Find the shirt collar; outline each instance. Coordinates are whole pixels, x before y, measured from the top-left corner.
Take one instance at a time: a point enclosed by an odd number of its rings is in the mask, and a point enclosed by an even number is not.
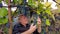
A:
[[[20,23],[18,24],[22,27],[25,27],[25,26]],[[27,24],[26,23],[26,27],[30,27],[29,26],[31,25]]]

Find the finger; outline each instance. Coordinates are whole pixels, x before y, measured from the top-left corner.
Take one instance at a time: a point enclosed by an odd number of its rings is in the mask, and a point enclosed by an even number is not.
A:
[[[33,24],[32,22],[31,26],[35,25]]]
[[[34,27],[35,28],[37,28],[35,24]]]
[[[33,26],[36,27],[36,25]]]

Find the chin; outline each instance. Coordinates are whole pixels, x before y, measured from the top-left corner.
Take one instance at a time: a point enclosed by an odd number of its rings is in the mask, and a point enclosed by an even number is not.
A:
[[[25,24],[29,24],[27,23],[25,22]]]

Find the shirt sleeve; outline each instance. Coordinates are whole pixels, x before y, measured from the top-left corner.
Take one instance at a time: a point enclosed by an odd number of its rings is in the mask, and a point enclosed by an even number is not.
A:
[[[12,34],[21,34],[19,31],[19,30],[18,26],[15,25],[13,29],[13,30]]]
[[[32,33],[35,34],[42,34],[38,32],[37,29]]]

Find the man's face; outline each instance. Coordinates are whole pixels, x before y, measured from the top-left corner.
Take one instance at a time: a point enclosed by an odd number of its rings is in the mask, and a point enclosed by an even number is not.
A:
[[[22,24],[27,24],[28,22],[28,18],[25,16],[21,16],[19,22],[24,23]]]

